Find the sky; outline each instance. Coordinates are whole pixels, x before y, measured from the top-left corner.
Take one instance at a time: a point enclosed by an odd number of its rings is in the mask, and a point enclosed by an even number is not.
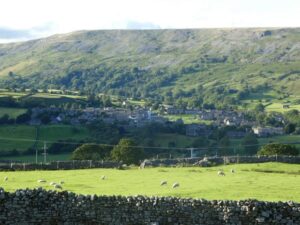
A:
[[[259,27],[300,27],[300,0],[1,0],[0,27],[0,43],[20,41],[34,39],[60,33],[66,33],[78,30],[113,29],[159,29],[204,28]]]

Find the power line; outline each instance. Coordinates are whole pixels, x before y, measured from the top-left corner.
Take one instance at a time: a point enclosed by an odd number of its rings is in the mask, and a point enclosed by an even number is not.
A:
[[[16,138],[1,138],[0,136],[0,140],[17,141],[31,142],[44,143],[56,143],[74,145],[84,144],[91,145],[101,145],[109,147],[114,147],[118,145],[116,144],[97,143],[95,142],[81,142],[61,141],[41,140],[30,139]],[[172,150],[186,150],[190,151],[192,147],[162,147],[148,146],[137,145],[133,146],[128,146],[134,148],[154,149],[162,149],[167,150],[165,149]],[[199,150],[218,149],[228,149],[233,147],[231,146],[226,147],[224,146],[212,146],[208,147],[199,147],[195,148],[193,147],[194,150]],[[242,145],[244,147],[248,147],[261,146],[269,143],[260,143],[256,144]],[[300,141],[296,142],[273,142],[271,143],[286,144],[300,144]]]

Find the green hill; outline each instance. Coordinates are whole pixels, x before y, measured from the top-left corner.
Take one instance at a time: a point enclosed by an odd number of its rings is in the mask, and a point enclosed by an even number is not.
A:
[[[124,30],[82,31],[61,35],[55,35],[48,38],[19,43],[7,44],[0,45],[0,88],[50,88],[76,90],[87,92],[101,92],[130,97],[153,98],[168,103],[175,102],[192,106],[212,103],[220,107],[230,105],[251,104],[257,100],[265,100],[273,102],[298,101],[300,97],[300,28],[256,29],[202,29],[180,30]]]

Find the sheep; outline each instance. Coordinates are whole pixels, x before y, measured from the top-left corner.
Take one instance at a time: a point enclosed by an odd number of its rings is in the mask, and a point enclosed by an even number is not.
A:
[[[45,183],[47,181],[45,180],[41,179],[36,182],[40,183]]]
[[[231,169],[231,173],[235,173],[235,170],[233,169]]]
[[[58,184],[56,184],[55,183],[54,188],[59,189],[63,190],[62,189],[62,186]]]
[[[172,188],[176,188],[179,187],[179,183],[175,182],[172,187]]]
[[[218,171],[218,175],[221,176],[225,176],[225,173],[222,171]]]
[[[100,177],[102,178],[100,179],[105,180],[106,178],[106,176],[104,175]]]
[[[160,185],[163,186],[163,185],[167,185],[167,181],[161,181]]]
[[[53,182],[48,183],[52,186],[54,186],[58,184],[54,182]]]
[[[4,177],[4,181],[8,181],[8,177],[6,177],[8,176]]]
[[[65,182],[64,181],[60,181],[60,184],[64,184]]]

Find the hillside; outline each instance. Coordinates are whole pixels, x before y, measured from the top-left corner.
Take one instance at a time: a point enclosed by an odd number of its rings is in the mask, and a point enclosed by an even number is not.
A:
[[[183,30],[126,30],[82,31],[60,35],[55,35],[48,38],[19,43],[7,44],[0,45],[0,87],[29,88],[50,88],[78,90],[89,92],[102,92],[131,97],[154,98],[166,102],[176,102],[180,104],[188,99],[189,106],[214,103],[222,106],[230,105],[247,104],[249,100],[286,101],[299,102],[300,90],[300,28],[294,29],[264,29],[205,29]]]

